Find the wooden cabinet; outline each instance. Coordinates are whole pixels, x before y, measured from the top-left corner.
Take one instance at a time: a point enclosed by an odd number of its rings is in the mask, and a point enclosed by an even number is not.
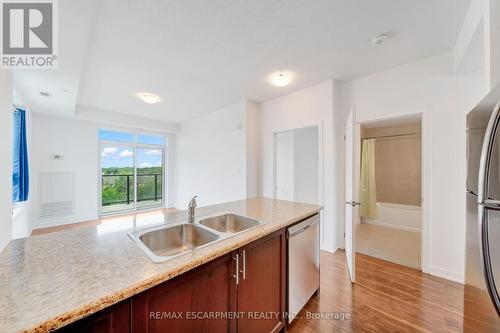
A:
[[[173,333],[196,332],[231,332],[232,319],[223,317],[215,318],[216,314],[222,314],[234,312],[236,291],[235,279],[231,277],[235,270],[232,256],[228,254],[198,268],[181,275],[167,282],[152,288],[132,298],[132,332],[169,332]]]
[[[89,316],[65,327],[58,332],[70,333],[125,333],[130,332],[130,300],[126,300]]]
[[[269,332],[278,332],[284,328],[284,319],[283,314],[285,310],[285,277],[286,273],[285,262],[285,238],[284,232],[278,232],[254,242],[238,250],[241,265],[239,282],[238,287],[238,311],[244,315],[237,320],[238,333]]]
[[[126,332],[140,333],[163,332],[174,333],[178,332],[209,333],[231,332],[246,333],[260,332],[265,333],[284,331],[285,291],[286,259],[284,230],[280,230],[210,262],[145,291],[123,302],[85,318],[60,330],[64,332]]]

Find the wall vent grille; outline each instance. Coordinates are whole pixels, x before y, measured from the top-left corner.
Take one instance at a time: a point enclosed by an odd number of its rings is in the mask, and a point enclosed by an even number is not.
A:
[[[40,217],[51,217],[73,214],[73,200],[74,188],[73,173],[65,172],[54,172],[50,173],[40,173]]]

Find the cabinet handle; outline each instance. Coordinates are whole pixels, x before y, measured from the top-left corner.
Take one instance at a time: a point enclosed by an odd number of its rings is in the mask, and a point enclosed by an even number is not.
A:
[[[237,286],[239,283],[239,256],[237,253],[235,258],[232,259],[236,261],[236,274],[233,275],[233,278],[235,278]]]
[[[243,261],[242,266],[243,264],[243,269],[241,270],[243,279],[246,279],[246,252],[244,249],[242,252],[242,257]]]

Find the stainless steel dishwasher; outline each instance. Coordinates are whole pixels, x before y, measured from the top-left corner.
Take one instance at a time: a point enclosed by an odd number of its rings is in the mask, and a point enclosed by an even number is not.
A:
[[[288,265],[288,282],[287,286],[288,302],[287,306],[288,314],[288,323],[290,323],[311,297],[319,288],[320,284],[319,231],[319,224],[320,218],[318,213],[292,226],[287,229]]]

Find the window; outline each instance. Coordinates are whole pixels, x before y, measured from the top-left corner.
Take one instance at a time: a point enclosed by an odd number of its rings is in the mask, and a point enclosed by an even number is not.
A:
[[[126,210],[137,210],[162,205],[165,201],[165,160],[166,138],[160,135],[138,134],[105,130],[99,130],[101,175],[100,197],[101,201],[101,213],[106,214]]]
[[[106,130],[99,130],[99,140],[104,141],[108,141],[129,142],[134,142],[134,134],[129,133],[121,132]]]
[[[138,143],[142,144],[153,145],[165,145],[166,141],[164,137],[159,136],[155,136],[139,134],[138,137]]]
[[[17,108],[13,110],[13,136],[12,141],[13,145],[12,149],[13,155],[13,160],[12,170],[13,178],[12,196],[13,202],[23,202],[28,200],[29,188],[29,178],[28,157],[27,148],[26,125],[26,115],[24,110]]]

